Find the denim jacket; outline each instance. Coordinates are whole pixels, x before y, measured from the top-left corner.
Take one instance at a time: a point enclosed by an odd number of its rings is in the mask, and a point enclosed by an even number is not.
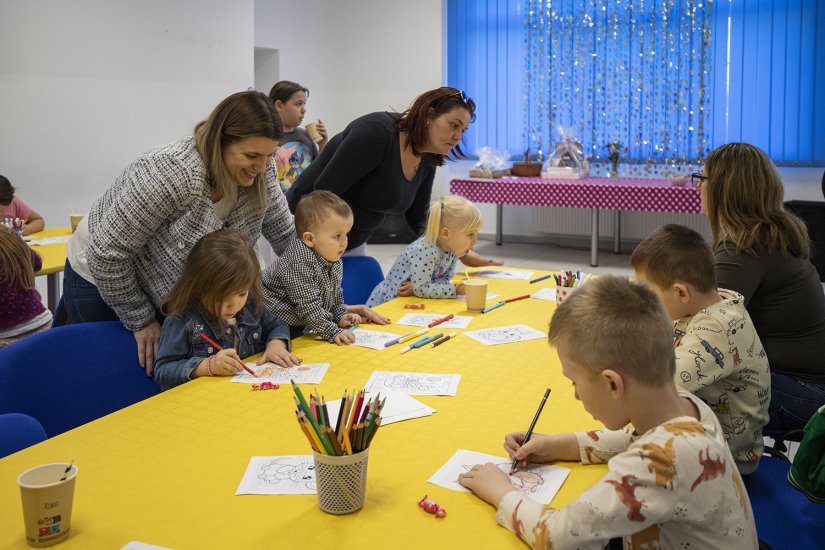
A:
[[[202,360],[217,353],[217,349],[199,336],[202,332],[225,349],[234,348],[240,357],[244,358],[264,351],[269,340],[280,339],[286,341],[288,349],[291,345],[289,327],[273,314],[264,310],[260,318],[255,315],[254,301],[250,300],[244,308],[236,316],[237,323],[234,328],[227,325],[223,332],[219,331],[217,322],[199,307],[189,309],[180,314],[167,317],[163,323],[158,352],[154,365],[154,376],[163,391],[188,381],[191,374]],[[238,346],[235,348],[235,329],[238,335]]]

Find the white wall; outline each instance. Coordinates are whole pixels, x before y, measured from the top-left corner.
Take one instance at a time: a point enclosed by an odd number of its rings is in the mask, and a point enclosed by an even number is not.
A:
[[[194,124],[205,117],[223,97],[253,84],[253,0],[142,0],[136,3],[123,0],[76,0],[69,2],[38,0],[3,0],[0,6],[0,171],[17,187],[19,196],[45,217],[48,226],[69,226],[69,206],[84,213],[125,167],[141,153],[191,132]]]

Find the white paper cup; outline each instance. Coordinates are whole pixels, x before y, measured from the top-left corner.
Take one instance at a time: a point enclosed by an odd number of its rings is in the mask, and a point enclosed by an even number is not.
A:
[[[306,123],[305,127],[310,138],[315,144],[323,140],[323,136],[320,133],[317,128],[317,121]]]
[[[468,310],[479,311],[485,308],[488,284],[487,280],[477,279],[464,280],[464,285],[467,307]]]
[[[67,475],[65,473],[68,463],[53,463],[34,467],[22,473],[18,478],[21,494],[27,545],[38,547],[50,546],[63,541],[69,536],[75,481],[79,469],[73,464]],[[65,480],[61,480],[65,474]]]

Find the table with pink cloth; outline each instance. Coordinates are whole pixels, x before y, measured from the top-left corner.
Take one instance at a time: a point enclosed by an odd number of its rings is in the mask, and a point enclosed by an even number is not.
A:
[[[530,177],[505,177],[496,179],[451,179],[449,192],[465,197],[474,202],[496,204],[496,244],[502,244],[502,217],[504,204],[577,208],[591,208],[591,266],[598,266],[598,242],[599,210],[614,210],[614,253],[620,253],[620,227],[622,211],[674,212],[679,213],[699,213],[701,206],[700,193],[691,186],[675,186],[667,179],[633,178],[606,178],[594,177],[575,179],[549,179]]]

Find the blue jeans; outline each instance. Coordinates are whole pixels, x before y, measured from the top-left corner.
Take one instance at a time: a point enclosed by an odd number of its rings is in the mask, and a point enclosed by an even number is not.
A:
[[[803,428],[812,415],[825,403],[825,383],[817,383],[804,381],[783,374],[771,373],[771,399],[769,407],[770,421],[764,429],[765,435],[780,434],[792,429]]]
[[[97,287],[73,271],[67,259],[65,266],[63,278],[63,299],[67,314],[67,324],[103,321],[119,320],[117,315],[103,300]]]

